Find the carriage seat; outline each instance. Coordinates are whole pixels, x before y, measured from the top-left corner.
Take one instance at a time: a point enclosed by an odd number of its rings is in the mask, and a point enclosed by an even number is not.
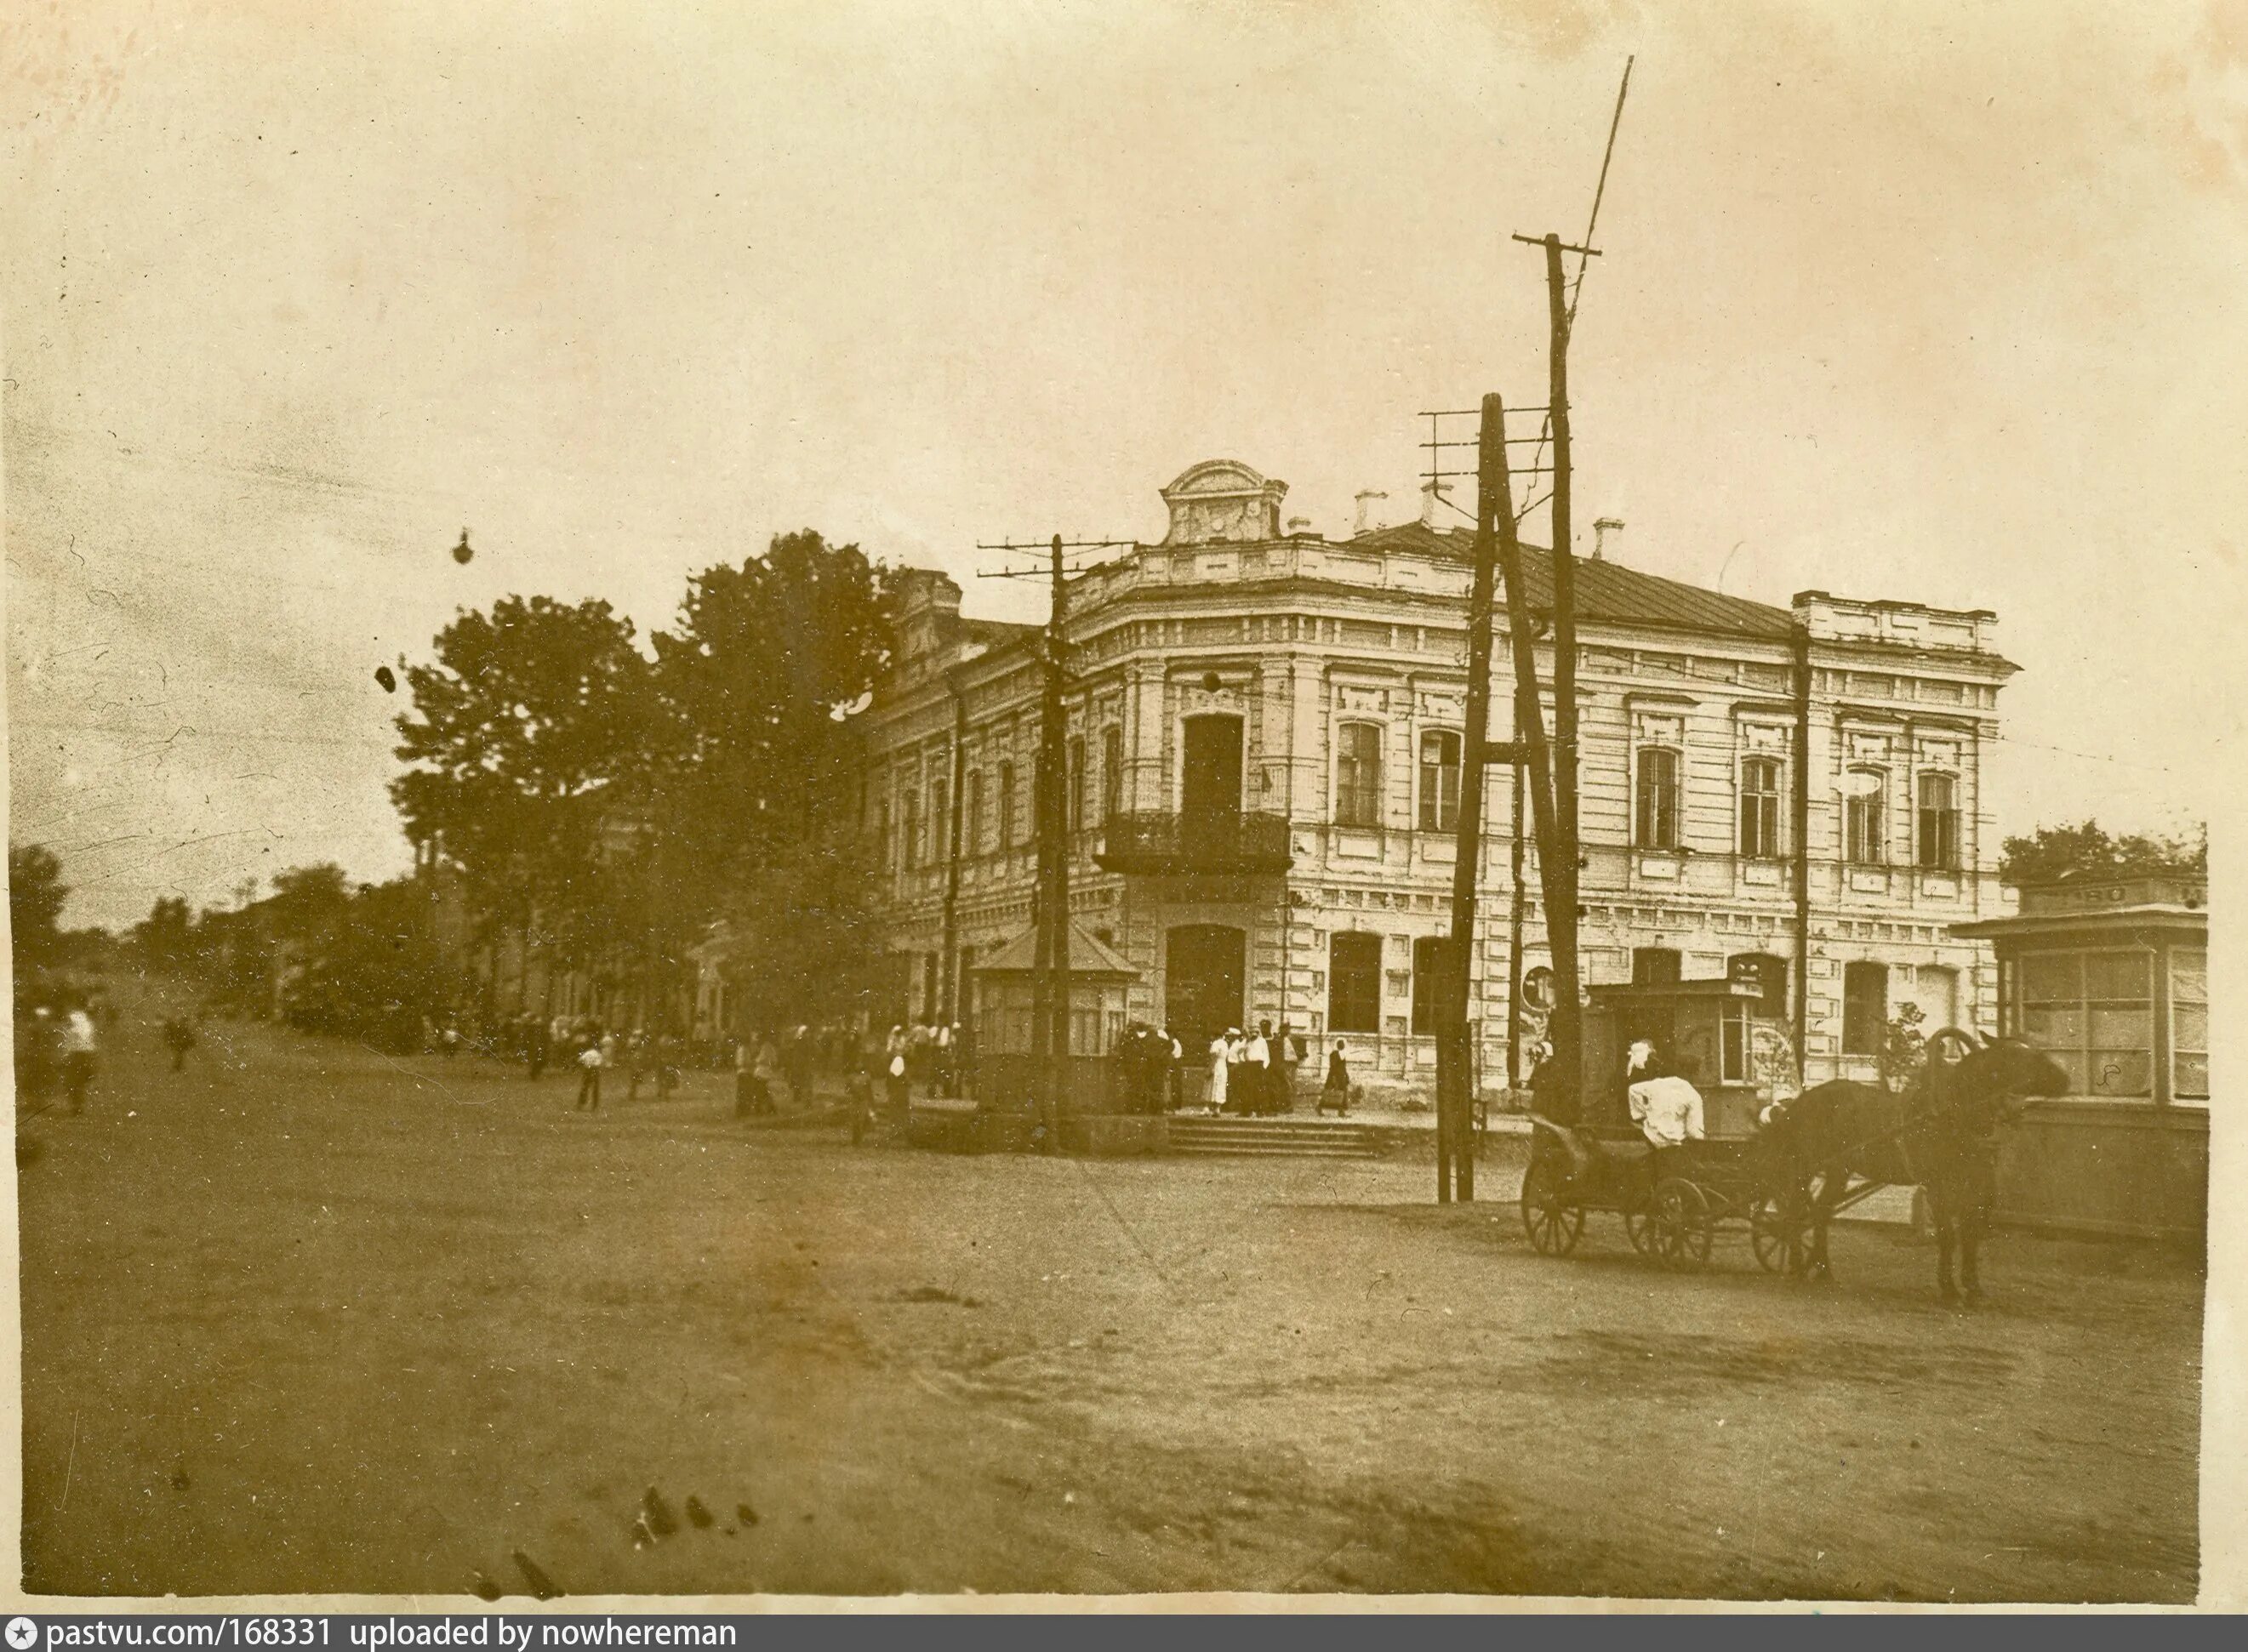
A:
[[[1662,1148],[1704,1139],[1704,1108],[1702,1095],[1689,1080],[1676,1077],[1661,1077],[1632,1083],[1627,1087],[1630,1114],[1652,1146]]]

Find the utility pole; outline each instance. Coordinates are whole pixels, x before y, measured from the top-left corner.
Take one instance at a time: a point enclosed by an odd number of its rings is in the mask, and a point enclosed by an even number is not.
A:
[[[1050,580],[1050,615],[1042,637],[1042,683],[1039,751],[1034,775],[1033,807],[1037,862],[1033,901],[1033,961],[1031,1055],[1038,1077],[1038,1141],[1044,1151],[1057,1151],[1062,1101],[1068,1086],[1071,1013],[1066,696],[1071,682],[1066,640],[1067,550],[1129,545],[1130,540],[1069,541],[1056,534],[1044,548],[1014,542],[982,543],[978,549],[1013,552],[1044,550],[1048,567],[1033,576],[1026,571],[1002,571],[984,577],[1042,577]]]
[[[1470,1028],[1470,967],[1476,927],[1486,757],[1506,755],[1487,748],[1498,529],[1502,498],[1508,494],[1504,410],[1498,394],[1483,398],[1479,438],[1477,515],[1468,620],[1467,680],[1450,934],[1441,981],[1437,1086],[1437,1197],[1439,1203],[1473,1198],[1474,1153],[1471,1128],[1474,1077]]]
[[[1557,866],[1546,874],[1551,889],[1547,924],[1556,976],[1555,1046],[1565,1064],[1559,1077],[1574,1118],[1582,1093],[1581,1051],[1580,1045],[1579,881],[1581,857],[1578,825],[1579,762],[1574,558],[1571,528],[1572,439],[1567,396],[1567,354],[1572,322],[1559,235],[1549,233],[1543,239],[1549,295],[1549,418],[1553,443],[1550,536],[1554,597],[1555,799]],[[1573,249],[1587,258],[1596,255],[1587,247]]]

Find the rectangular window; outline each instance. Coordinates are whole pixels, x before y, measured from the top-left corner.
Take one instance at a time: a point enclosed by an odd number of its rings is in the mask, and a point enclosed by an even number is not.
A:
[[[1635,811],[1635,842],[1644,849],[1675,850],[1679,845],[1681,754],[1663,747],[1647,747],[1640,751]]]
[[[1777,758],[1760,757],[1744,759],[1740,769],[1740,854],[1746,859],[1776,859],[1780,853],[1780,764]]]
[[[941,778],[932,781],[930,790],[930,820],[931,857],[932,862],[942,862],[949,860],[952,821],[950,818],[949,781]]]
[[[903,865],[909,870],[919,865],[922,850],[920,831],[919,793],[909,789],[904,795],[903,805],[902,852]]]
[[[1749,1015],[1750,1004],[1740,1001],[1727,1001],[1721,1006],[1720,1084],[1745,1084],[1751,1080]]]
[[[1123,761],[1121,728],[1111,726],[1103,731],[1102,776],[1103,819],[1112,819],[1123,811]]]
[[[1438,1032],[1440,1006],[1444,998],[1447,970],[1453,951],[1448,936],[1417,937],[1413,943],[1413,969],[1411,983],[1411,1030],[1415,1035],[1427,1036]]]
[[[1373,1033],[1380,1030],[1380,1011],[1381,939],[1378,935],[1356,931],[1336,933],[1331,936],[1328,1004],[1328,1024],[1333,1032]]]
[[[1960,829],[1957,778],[1947,773],[1931,772],[1919,776],[1918,826],[1918,864],[1922,869],[1948,871],[1958,868]]]
[[[1338,732],[1339,748],[1336,785],[1336,821],[1340,826],[1374,827],[1381,824],[1381,729],[1375,724],[1355,723],[1342,724]]]
[[[1885,803],[1886,775],[1879,770],[1853,769],[1848,771],[1846,803],[1846,851],[1848,860],[1855,865],[1880,867],[1887,863]]]
[[[1846,963],[1844,973],[1844,1018],[1842,1042],[1843,1053],[1859,1056],[1878,1056],[1881,1050],[1888,1017],[1888,967],[1881,963],[1861,961]]]
[[[2174,1097],[2180,1100],[2207,1100],[2209,1094],[2207,952],[2201,949],[2177,949],[2169,953]]]
[[[1074,833],[1084,829],[1086,788],[1086,748],[1082,737],[1073,737],[1067,744],[1067,813],[1068,829]]]
[[[984,778],[982,771],[971,771],[967,778],[963,848],[970,855],[982,853],[985,840],[984,798]]]
[[[2069,1073],[2072,1093],[2120,1098],[2145,1097],[2152,1092],[2152,954],[2134,949],[2083,953],[2060,952],[2025,954],[2019,961],[2018,981],[2021,1035],[2049,1055]]]
[[[997,809],[997,846],[1002,852],[1011,850],[1014,843],[1017,808],[1015,765],[1011,762],[1002,762],[998,770]]]
[[[1461,736],[1449,730],[1425,731],[1421,737],[1419,826],[1422,831],[1446,833],[1457,830],[1461,779]]]
[[[1678,950],[1664,948],[1638,948],[1632,951],[1632,984],[1635,985],[1666,985],[1677,984],[1681,978],[1682,957]]]

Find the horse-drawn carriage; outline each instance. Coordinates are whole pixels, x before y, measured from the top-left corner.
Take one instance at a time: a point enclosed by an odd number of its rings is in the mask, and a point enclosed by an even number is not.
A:
[[[1654,985],[1593,987],[1582,1018],[1584,1093],[1580,1118],[1569,1125],[1533,1114],[1535,1132],[1520,1198],[1524,1222],[1533,1247],[1546,1254],[1566,1255],[1578,1244],[1588,1210],[1619,1214],[1634,1250],[1668,1263],[1689,1266],[1708,1263],[1721,1231],[1745,1227],[1758,1262],[1777,1271],[1799,1259],[1808,1215],[1781,1153],[1758,1128],[1763,1100],[1753,1073],[1765,993],[1751,981],[1719,979]],[[1648,1121],[1647,1109],[1663,1107],[1664,1080],[1691,1101],[1683,1114]]]
[[[1677,1266],[1706,1265],[1721,1233],[1744,1230],[1756,1260],[1770,1272],[1826,1273],[1826,1226],[1835,1216],[1887,1185],[1916,1185],[1924,1189],[1939,1237],[1939,1290],[1950,1298],[1954,1240],[1964,1248],[1965,1291],[1977,1294],[1975,1249],[1992,1203],[1997,1132],[2025,1097],[2065,1093],[2066,1076],[2049,1058],[2017,1038],[1992,1040],[1950,1028],[1928,1038],[1928,1065],[1902,1094],[1847,1081],[1827,1082],[1779,1107],[1772,1123],[1754,1073],[1765,994],[1753,981],[1713,980],[1665,984],[1593,987],[1582,1019],[1584,1091],[1578,1120],[1566,1124],[1533,1114],[1535,1134],[1520,1200],[1525,1231],[1539,1252],[1565,1256],[1579,1244],[1587,1210],[1617,1213],[1635,1251]]]

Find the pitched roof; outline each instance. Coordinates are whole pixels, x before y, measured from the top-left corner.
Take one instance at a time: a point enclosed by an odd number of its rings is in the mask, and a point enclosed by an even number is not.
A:
[[[1793,634],[1793,617],[1789,611],[1741,598],[1727,596],[1607,560],[1580,558],[1574,563],[1577,606],[1580,620],[1715,632],[1762,638],[1785,639]],[[1407,548],[1465,562],[1472,554],[1472,533],[1463,529],[1436,530],[1416,521],[1363,534],[1342,545]],[[1523,546],[1524,567],[1533,607],[1550,609],[1552,604],[1552,558],[1546,547]]]
[[[1070,974],[1074,977],[1107,975],[1128,979],[1139,979],[1141,970],[1094,936],[1088,934],[1073,917],[1070,923]],[[988,957],[979,957],[973,966],[973,973],[999,972],[1026,973],[1035,968],[1037,930],[1031,928],[1002,946]]]

